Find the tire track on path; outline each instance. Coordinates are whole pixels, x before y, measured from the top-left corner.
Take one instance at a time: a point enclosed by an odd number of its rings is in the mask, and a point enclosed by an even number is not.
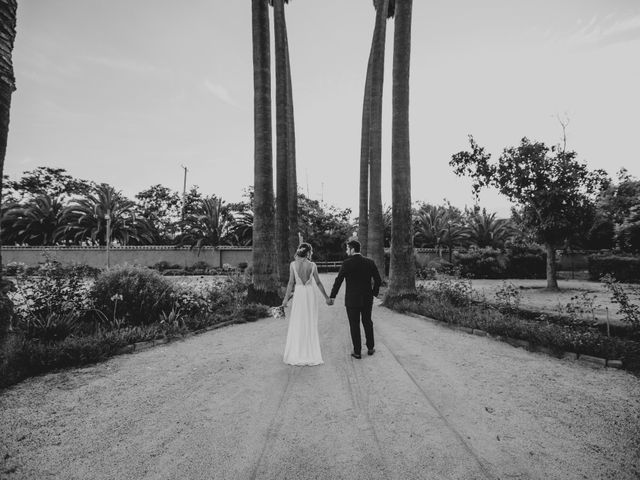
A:
[[[390,468],[386,459],[379,436],[377,432],[368,407],[368,397],[359,379],[363,374],[362,369],[357,373],[355,362],[358,361],[349,356],[343,362],[343,367],[344,377],[347,383],[354,408],[357,413],[356,422],[360,425],[364,425],[364,430],[372,436],[380,461],[378,466],[382,472],[385,479],[391,478],[390,473]],[[351,345],[351,342],[345,338],[342,342],[347,352]]]
[[[420,393],[431,409],[436,412],[438,417],[446,427],[453,435],[469,456],[471,456],[486,479],[498,479],[498,477],[494,476],[485,465],[484,462],[464,438],[462,434],[453,426],[424,389],[394,351],[390,347],[386,341],[381,342],[382,335],[378,334],[376,341],[378,345],[383,345]]]
[[[283,388],[282,389],[282,393],[277,406],[267,429],[260,455],[256,463],[253,471],[250,477],[251,480],[256,480],[260,471],[261,466],[268,450],[273,444],[282,425],[282,414],[283,406],[287,401],[291,395],[292,389],[296,379],[299,375],[299,369],[293,366],[289,366],[287,378]]]

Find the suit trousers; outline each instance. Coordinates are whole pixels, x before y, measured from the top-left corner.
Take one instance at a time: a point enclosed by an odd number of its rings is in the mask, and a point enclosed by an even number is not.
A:
[[[360,321],[362,323],[365,334],[367,350],[372,350],[374,347],[374,337],[372,317],[372,305],[368,306],[360,307],[346,307],[347,314],[350,326],[350,329],[354,352],[360,355],[362,346],[361,342]]]

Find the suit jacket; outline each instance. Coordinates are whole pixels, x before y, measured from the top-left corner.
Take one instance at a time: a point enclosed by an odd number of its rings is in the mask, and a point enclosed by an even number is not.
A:
[[[373,260],[362,256],[361,254],[356,254],[347,258],[342,264],[331,291],[330,297],[335,298],[343,282],[346,278],[345,307],[371,307],[373,303],[373,297],[378,295],[382,281],[378,270]]]

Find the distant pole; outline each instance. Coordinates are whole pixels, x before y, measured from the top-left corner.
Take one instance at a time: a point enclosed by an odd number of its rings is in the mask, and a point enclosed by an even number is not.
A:
[[[184,169],[183,191],[182,202],[182,212],[181,219],[184,223],[186,208],[186,189],[187,175],[188,169],[185,165],[180,166]]]
[[[109,208],[105,216],[106,224],[106,262],[107,270],[110,266],[110,253],[111,221],[111,211]]]

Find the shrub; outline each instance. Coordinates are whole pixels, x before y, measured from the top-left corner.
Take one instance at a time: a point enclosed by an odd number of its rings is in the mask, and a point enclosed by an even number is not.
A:
[[[588,257],[588,267],[590,280],[599,281],[601,277],[607,274],[613,275],[619,282],[640,283],[640,257],[636,256],[600,255],[592,255]]]
[[[181,265],[177,264],[172,264],[167,261],[162,261],[158,262],[151,266],[152,269],[162,272],[169,269],[181,269],[182,267]]]
[[[249,283],[248,280],[242,277],[227,277],[213,288],[208,291],[206,299],[210,306],[212,312],[219,313],[228,313],[242,305],[246,300]]]
[[[237,309],[234,316],[239,320],[243,320],[248,322],[252,322],[262,318],[266,318],[270,316],[270,311],[269,307],[261,304],[249,303],[251,304],[242,305]]]
[[[161,273],[166,276],[183,276],[188,275],[188,273],[185,269],[179,268],[172,268],[161,271],[163,272]]]
[[[506,270],[506,257],[498,250],[490,248],[478,249],[474,248],[465,253],[455,253],[456,264],[460,267],[461,275],[465,277],[476,278],[504,278]]]
[[[203,261],[197,261],[191,266],[186,269],[188,271],[194,272],[195,273],[202,274],[206,272],[210,269],[210,265],[207,262]]]
[[[13,276],[21,274],[24,274],[27,269],[26,263],[18,262],[9,262],[6,266],[3,273],[8,276]]]
[[[3,278],[0,282],[0,350],[2,350],[2,342],[6,335],[13,315],[14,306],[12,301],[8,295],[9,292],[15,289],[14,283]]]
[[[91,291],[91,296],[95,304],[95,308],[108,316],[124,318],[128,325],[150,324],[159,321],[161,313],[170,311],[173,306],[173,298],[174,290],[173,285],[156,271],[143,267],[126,265],[116,267],[98,276]]]
[[[468,305],[473,301],[474,293],[470,280],[456,280],[448,279],[437,281],[428,289],[429,293],[434,295],[438,298],[457,306],[463,306]],[[421,291],[426,291],[423,287]]]
[[[540,251],[536,252],[507,252],[507,257],[508,261],[505,276],[509,278],[523,278],[542,279],[546,278],[546,253]]]
[[[78,320],[84,319],[93,308],[93,304],[88,295],[90,286],[84,274],[85,269],[75,266],[69,267],[54,263],[49,263],[39,267],[40,275],[32,277],[25,275],[16,276],[16,289],[8,294],[14,305],[14,317],[16,321],[16,326],[30,335],[34,335],[39,338],[45,338],[56,337],[66,331],[65,327],[58,328],[56,325],[73,316]],[[46,331],[59,332],[50,334]]]

